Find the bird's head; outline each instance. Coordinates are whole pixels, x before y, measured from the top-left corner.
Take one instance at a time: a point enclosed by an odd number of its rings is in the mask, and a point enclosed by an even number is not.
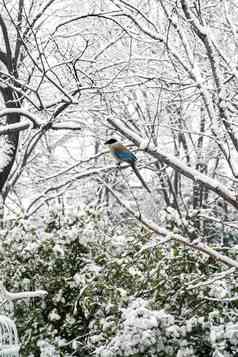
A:
[[[112,138],[108,140],[103,144],[107,145],[111,145],[117,143],[117,140],[113,138]]]

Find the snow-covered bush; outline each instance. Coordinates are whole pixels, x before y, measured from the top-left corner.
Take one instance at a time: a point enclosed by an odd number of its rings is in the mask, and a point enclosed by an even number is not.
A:
[[[96,352],[96,355],[103,357],[119,357],[139,355],[142,356],[156,356],[166,351],[167,355],[170,356],[173,349],[166,345],[166,334],[170,335],[174,341],[179,336],[178,327],[174,324],[174,320],[173,316],[168,314],[163,311],[150,310],[147,306],[148,302],[140,298],[139,298],[131,302],[127,308],[123,309],[121,319],[121,323],[116,335],[115,335],[107,346],[99,347]]]
[[[90,250],[90,241],[94,240],[94,233],[93,224],[96,231],[97,219],[96,213],[88,211],[77,215],[65,218],[54,215],[50,216],[42,227],[35,227],[29,222],[19,220],[15,225],[9,227],[3,232],[0,244],[1,268],[2,277],[9,290],[17,291],[27,289],[34,290],[40,288],[47,290],[48,296],[42,301],[37,299],[33,302],[19,302],[16,306],[15,313],[20,334],[22,338],[23,354],[34,350],[37,355],[44,344],[38,342],[46,339],[64,353],[71,350],[72,344],[68,345],[68,342],[77,338],[81,335],[85,335],[90,318],[95,305],[91,290],[86,299],[80,297],[80,289],[78,288],[77,277],[89,261],[94,264],[93,260],[89,260]]]
[[[0,244],[1,274],[8,289],[14,291],[29,289],[46,289],[49,295],[42,301],[38,299],[31,301],[18,302],[15,306],[15,316],[22,344],[22,357],[34,356],[45,357],[50,353],[55,356],[89,356],[93,353],[98,357],[202,357],[222,353],[228,356],[235,356],[238,344],[237,321],[238,312],[237,300],[222,303],[221,299],[229,299],[237,293],[237,277],[233,272],[223,277],[222,268],[210,258],[181,246],[170,244],[160,246],[156,237],[133,221],[119,224],[117,230],[102,210],[86,209],[74,215],[63,216],[58,213],[50,214],[45,222],[37,225],[25,220],[20,220],[2,230]],[[237,251],[232,249],[233,258],[237,256]]]

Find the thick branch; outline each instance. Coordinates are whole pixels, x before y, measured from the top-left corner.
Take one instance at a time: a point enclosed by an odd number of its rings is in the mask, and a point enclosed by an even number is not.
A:
[[[6,63],[5,63],[10,73],[11,71],[12,73],[12,54],[9,39],[7,28],[5,23],[1,15],[0,16],[0,25],[2,32],[6,49]]]
[[[24,0],[19,0],[18,14],[17,23],[17,27],[18,27],[16,43],[15,47],[14,56],[14,70],[17,66],[17,61],[19,56],[20,50],[22,43],[21,39],[19,35],[19,34],[21,31],[22,24],[22,20],[23,16],[22,15],[24,4]]]
[[[30,123],[25,121],[26,122],[11,124],[4,126],[0,126],[0,136],[15,132],[15,133],[20,131],[28,129],[30,127]]]
[[[174,156],[150,144],[149,143],[147,147],[147,141],[143,140],[139,135],[135,133],[127,127],[119,120],[115,118],[108,118],[108,122],[122,134],[135,143],[136,145],[155,158],[165,163],[169,166],[173,168],[178,172],[192,180],[197,182],[203,185],[221,197],[228,202],[238,210],[238,202],[236,194],[232,191],[231,191],[224,185],[218,181],[202,173],[197,170],[190,167],[185,164],[180,160]]]

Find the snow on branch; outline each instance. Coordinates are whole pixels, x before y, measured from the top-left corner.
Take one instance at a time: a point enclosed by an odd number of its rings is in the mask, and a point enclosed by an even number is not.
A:
[[[29,112],[22,109],[16,108],[8,108],[6,109],[0,110],[0,118],[7,115],[12,114],[20,114],[20,115],[25,117],[30,120],[30,122],[24,121],[20,123],[16,123],[3,126],[0,126],[0,135],[8,134],[11,132],[16,132],[28,129],[31,125],[32,122],[34,129],[42,127],[48,127],[53,130],[81,130],[81,127],[80,127],[74,123],[60,123],[56,124],[45,122],[43,122],[37,117],[33,114]]]
[[[42,297],[48,294],[47,293],[45,290],[28,291],[16,293],[11,293],[6,290],[2,281],[0,281],[0,294],[1,298],[5,299],[6,301],[10,301],[19,299],[37,297]]]
[[[10,124],[5,126],[0,126],[0,135],[3,135],[8,134],[12,132],[16,132],[28,129],[30,127],[30,123],[26,121],[25,121],[21,123]]]
[[[130,129],[118,119],[113,117],[108,117],[108,122],[122,134],[128,139],[135,143],[138,147],[143,148],[145,152],[146,152],[153,157],[165,163],[169,166],[173,168],[178,172],[192,180],[197,182],[203,185],[221,197],[227,202],[228,202],[234,207],[238,210],[238,202],[237,198],[236,193],[228,189],[225,185],[214,179],[204,174],[199,171],[188,166],[175,156],[170,154],[155,146],[150,143],[146,144],[146,140],[141,138],[141,137]]]

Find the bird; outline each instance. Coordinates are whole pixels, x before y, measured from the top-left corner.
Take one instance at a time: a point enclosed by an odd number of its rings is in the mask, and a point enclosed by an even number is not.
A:
[[[113,157],[119,164],[119,166],[121,162],[125,162],[129,164],[140,181],[145,189],[150,193],[152,193],[151,192],[138,170],[136,166],[136,162],[137,158],[127,147],[118,142],[116,139],[112,138],[108,140],[104,143],[104,144],[109,146],[111,153]]]

